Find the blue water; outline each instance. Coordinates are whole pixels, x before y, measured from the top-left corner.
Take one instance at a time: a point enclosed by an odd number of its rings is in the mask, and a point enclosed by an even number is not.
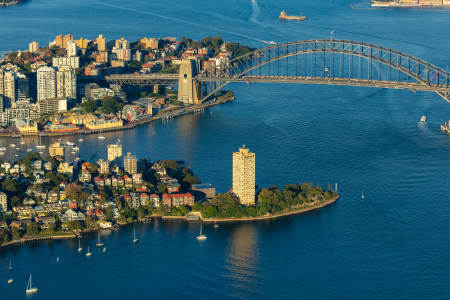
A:
[[[83,241],[85,248],[89,243],[94,254],[89,258],[77,253],[75,241],[61,241],[0,249],[0,294],[2,299],[20,299],[25,297],[24,291],[30,271],[39,290],[33,299],[216,298],[361,299],[396,298],[446,299],[450,293],[450,230],[448,225],[450,212],[450,138],[439,131],[439,125],[450,118],[450,105],[433,93],[362,88],[279,84],[231,84],[237,101],[209,109],[202,114],[185,116],[168,122],[157,122],[129,131],[107,134],[104,141],[88,135],[80,146],[82,159],[95,159],[106,156],[106,144],[120,137],[126,150],[153,159],[173,158],[185,160],[203,181],[212,183],[222,193],[231,186],[231,153],[244,143],[257,154],[257,183],[262,186],[308,181],[318,184],[338,183],[342,198],[334,205],[312,213],[259,223],[222,225],[218,230],[205,226],[208,241],[199,244],[194,238],[200,225],[161,221],[136,227],[141,243],[131,244],[132,228],[122,228],[119,232],[103,233],[108,251],[104,254],[94,247],[95,236]],[[143,36],[189,36],[195,38],[219,34],[228,40],[236,40],[254,47],[264,47],[264,41],[282,42],[315,38],[328,38],[332,29],[336,30],[335,38],[362,41],[389,47],[421,58],[448,70],[450,42],[450,11],[430,10],[354,10],[349,5],[365,6],[358,1],[251,0],[209,1],[67,1],[33,0],[25,4],[0,10],[0,51],[25,47],[33,38],[44,44],[58,33],[71,33],[92,39],[101,32],[109,39],[124,36],[131,40]],[[282,8],[293,14],[303,13],[310,18],[306,23],[278,22],[277,17]],[[425,113],[429,119],[427,126],[419,127],[416,122]],[[16,266],[10,275],[7,269],[10,256]],[[10,145],[12,139],[1,139],[0,146]],[[24,149],[39,142],[29,138]],[[6,280],[14,276],[15,282],[8,286]],[[76,141],[77,136],[63,139]],[[360,200],[362,190],[366,197]]]

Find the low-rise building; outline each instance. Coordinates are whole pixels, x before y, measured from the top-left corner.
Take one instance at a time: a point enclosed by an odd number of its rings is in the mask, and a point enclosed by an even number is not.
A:
[[[123,121],[118,119],[114,119],[116,118],[109,120],[101,119],[97,121],[89,122],[86,123],[85,126],[87,129],[94,130],[110,129],[113,128],[122,127],[123,125]]]

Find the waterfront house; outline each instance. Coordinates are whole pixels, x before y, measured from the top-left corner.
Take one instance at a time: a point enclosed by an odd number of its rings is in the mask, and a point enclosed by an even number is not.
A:
[[[141,193],[139,199],[140,197],[140,202],[142,206],[149,206],[150,204],[150,199],[148,194],[146,193]]]
[[[35,222],[38,223],[41,229],[47,229],[51,226],[49,225],[54,225],[56,220],[54,216],[44,216],[42,217],[35,217]]]
[[[171,210],[172,206],[172,199],[170,195],[166,193],[162,195],[162,204],[166,206]]]
[[[112,227],[112,223],[107,221],[102,220],[98,220],[97,222],[100,228],[107,229],[111,228]]]
[[[158,208],[160,205],[160,199],[159,195],[155,194],[151,194],[150,196],[150,200],[152,203],[153,207]]]
[[[20,230],[25,230],[27,225],[32,223],[32,220],[30,219],[26,219],[24,220],[15,220],[11,221],[10,226],[11,230],[12,228],[16,228]]]

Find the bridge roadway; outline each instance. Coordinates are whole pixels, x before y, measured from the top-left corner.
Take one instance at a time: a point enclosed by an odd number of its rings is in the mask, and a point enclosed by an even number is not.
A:
[[[421,83],[399,81],[401,82],[377,80],[358,79],[340,78],[336,77],[332,78],[296,76],[247,76],[228,78],[228,79],[217,77],[202,77],[200,76],[195,79],[202,82],[210,82],[214,81],[219,82],[235,82],[258,83],[284,83],[307,84],[337,85],[344,86],[374,87],[375,88],[406,89],[416,91],[434,91],[438,90],[443,93],[450,93],[450,86],[443,84],[438,87],[435,85],[431,86]]]
[[[107,82],[127,84],[139,84],[154,83],[164,81],[178,81],[178,77],[179,77],[178,73],[174,74],[159,73],[143,74],[136,74],[133,73],[129,74],[115,74],[104,77]]]

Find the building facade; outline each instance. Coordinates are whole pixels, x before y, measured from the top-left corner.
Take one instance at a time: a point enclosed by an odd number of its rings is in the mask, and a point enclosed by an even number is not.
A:
[[[76,76],[74,71],[72,67],[68,66],[61,66],[58,70],[56,74],[57,88],[57,98],[66,98],[75,99],[77,98],[76,89]]]
[[[56,73],[54,68],[45,66],[38,69],[37,74],[37,100],[40,101],[48,99],[52,99],[56,98]]]
[[[4,192],[0,192],[0,212],[1,212],[5,213],[7,210],[7,196]]]
[[[115,144],[109,144],[107,147],[107,156],[109,162],[113,161],[122,157],[122,145],[119,143]]]
[[[233,192],[240,200],[241,204],[248,206],[255,204],[255,153],[250,152],[248,148],[243,147],[237,152],[233,152]]]
[[[131,154],[129,151],[124,159],[124,171],[130,174],[136,174],[137,172],[137,160],[136,156],[132,155]]]

